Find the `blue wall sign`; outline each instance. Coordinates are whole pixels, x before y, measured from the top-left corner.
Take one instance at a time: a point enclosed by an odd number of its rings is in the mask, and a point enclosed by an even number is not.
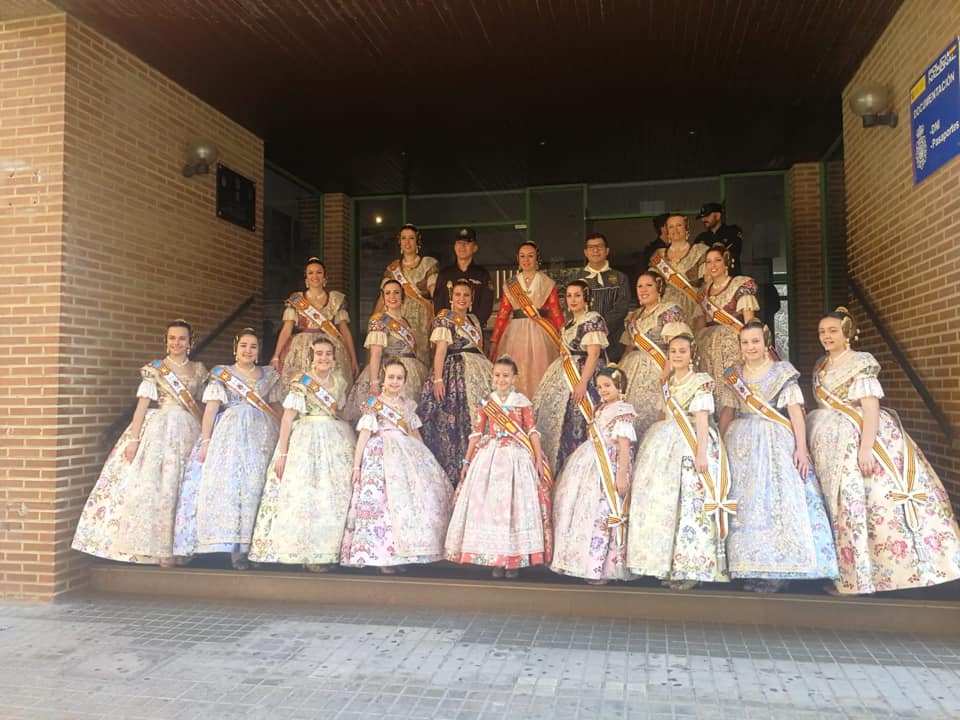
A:
[[[960,153],[960,60],[958,56],[958,39],[954,38],[948,46],[910,89],[911,136],[913,148],[914,183],[918,184]]]

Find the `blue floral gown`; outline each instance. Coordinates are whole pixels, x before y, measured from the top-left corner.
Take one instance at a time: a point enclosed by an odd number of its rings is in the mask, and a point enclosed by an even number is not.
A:
[[[730,397],[724,404],[738,407],[737,417],[728,427],[724,436],[731,475],[737,490],[737,513],[731,521],[727,546],[730,577],[779,580],[790,579],[838,578],[836,550],[819,483],[812,470],[803,478],[794,466],[795,438],[789,429],[751,410],[732,387],[724,383],[723,392]],[[803,396],[797,381],[799,373],[789,362],[775,362],[765,376],[755,381],[744,381],[753,393],[776,409],[783,410],[794,404],[802,406]],[[741,365],[738,371],[743,378]]]
[[[221,552],[246,553],[249,549],[269,461],[277,443],[279,426],[274,418],[246,401],[212,375],[203,396],[203,402],[219,401],[221,406],[209,444],[205,461],[201,464],[198,457],[199,443],[195,449],[185,474],[177,511],[174,545],[175,556],[187,557],[196,554]],[[261,367],[255,385],[256,392],[269,404],[283,400],[283,390],[278,373],[270,367]]]

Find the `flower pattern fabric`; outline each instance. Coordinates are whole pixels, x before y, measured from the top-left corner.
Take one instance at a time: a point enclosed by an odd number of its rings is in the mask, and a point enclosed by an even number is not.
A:
[[[430,336],[434,314],[432,310],[432,303],[425,304],[417,300],[410,298],[404,291],[404,298],[402,306],[402,314],[409,324],[416,338],[416,352],[418,360],[426,366],[430,364]],[[435,278],[439,271],[439,263],[434,257],[423,256],[415,267],[402,267],[401,272],[423,297],[430,299],[429,284],[431,277]],[[381,287],[386,280],[395,279],[393,274],[388,267],[384,272]],[[408,381],[408,386],[413,387]]]
[[[335,371],[341,375],[345,387],[349,387],[352,376],[350,358],[342,339],[328,333],[312,321],[306,318],[293,307],[292,296],[285,302],[286,306],[282,316],[282,322],[294,322],[294,333],[284,348],[280,349],[278,356],[283,387],[287,388],[298,377],[311,371],[312,361],[312,342],[321,334],[332,341],[335,351]],[[337,329],[341,322],[349,322],[346,297],[342,292],[330,290],[325,307],[317,308],[321,315],[332,323]]]

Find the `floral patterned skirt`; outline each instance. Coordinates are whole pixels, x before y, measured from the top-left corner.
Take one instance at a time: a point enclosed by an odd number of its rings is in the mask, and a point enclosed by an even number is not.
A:
[[[627,379],[627,388],[624,399],[634,407],[636,414],[634,425],[638,440],[642,438],[651,425],[661,416],[663,406],[661,390],[662,384],[661,378],[662,372],[659,367],[645,351],[636,348],[623,357],[619,366]]]
[[[274,470],[277,459],[276,452],[270,464],[253,534],[249,559],[253,561],[292,564],[327,564],[339,562],[341,544],[351,493],[351,476],[355,442],[354,432],[346,422],[322,415],[305,415],[295,422],[291,433],[283,476],[278,478]]]
[[[344,417],[352,426],[356,426],[362,413],[362,408],[370,397],[370,370],[369,365],[362,370],[348,396],[344,410]],[[400,359],[406,370],[406,381],[404,385],[403,395],[417,402],[422,387],[428,376],[428,368],[416,358],[401,357]]]
[[[572,401],[572,394],[566,379],[561,359],[557,358],[549,367],[541,382],[533,399],[535,422],[542,435],[543,452],[555,475],[560,473],[567,458],[586,440],[588,435],[586,422],[577,406]],[[596,405],[599,401],[599,396],[596,390],[594,379],[592,377],[588,384],[588,393]],[[586,360],[584,356],[578,356],[573,359],[581,371]],[[606,365],[602,356],[597,363],[597,371]]]
[[[553,514],[555,537],[555,550],[551,571],[592,580],[608,579],[623,580],[630,578],[625,566],[626,544],[617,543],[617,533],[607,525],[611,510],[601,486],[601,478],[593,442],[588,440],[571,455],[556,485]],[[618,446],[606,444],[606,451],[615,475],[617,470]]]
[[[452,487],[457,485],[460,477],[461,462],[465,455],[471,430],[479,402],[489,392],[492,374],[492,363],[480,353],[462,353],[448,354],[444,363],[442,379],[446,393],[442,402],[437,402],[434,396],[434,383],[429,378],[423,385],[419,399],[418,414],[424,424],[421,431],[425,443],[444,470]]]
[[[725,566],[725,548],[718,540],[717,528],[712,518],[704,512],[705,490],[701,477],[696,471],[691,450],[673,419],[653,424],[643,439],[637,453],[631,489],[631,509],[628,533],[626,564],[630,573],[674,581],[690,580],[716,582],[730,581]],[[721,458],[716,431],[711,427],[707,459],[712,477],[720,477]]]
[[[790,431],[755,414],[736,419],[728,428],[725,436],[727,455],[735,485],[732,495],[738,500],[737,513],[730,522],[727,544],[730,575],[735,578],[786,579],[838,578],[836,551],[819,484],[813,472],[802,478],[793,463],[794,437]]]
[[[947,495],[939,479],[918,448],[917,455],[915,489],[927,493],[927,502],[919,506],[921,525],[915,532],[906,523],[903,507],[890,496],[900,488],[889,474],[876,464],[872,475],[863,476],[858,465],[859,431],[838,411],[824,408],[812,411],[807,418],[809,446],[819,476],[837,547],[840,578],[835,585],[841,593],[868,593],[939,584],[960,578],[960,533]],[[877,435],[890,452],[892,461],[901,472],[904,464],[903,446],[904,434],[894,415],[881,408]]]
[[[143,423],[139,448],[131,464],[122,455],[131,439],[128,428],[111,451],[82,512],[72,545],[74,549],[96,556],[114,560],[145,564],[156,564],[173,556],[174,519],[184,471],[190,453],[199,436],[200,426],[192,414],[174,405],[165,408],[148,410]]]
[[[726,386],[723,377],[724,371],[729,367],[741,361],[739,338],[737,331],[726,325],[719,324],[705,327],[696,334],[697,347],[702,370],[710,375],[714,381],[714,396],[715,404],[719,411],[721,400],[730,397],[721,391]]]
[[[478,449],[464,481],[457,489],[454,509],[446,536],[445,549],[447,559],[456,562],[515,569],[549,562],[553,538],[550,507],[550,488],[539,480],[530,452],[514,441],[508,439],[499,444],[491,439]]]
[[[370,437],[363,451],[360,478],[353,486],[341,549],[341,564],[347,566],[385,566],[433,562],[442,559],[445,534],[450,514],[453,491],[441,467],[421,442],[396,430],[383,430]]]

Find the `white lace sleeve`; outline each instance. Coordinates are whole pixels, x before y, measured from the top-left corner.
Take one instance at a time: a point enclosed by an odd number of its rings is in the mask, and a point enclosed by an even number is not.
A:
[[[148,398],[154,401],[158,401],[158,389],[155,381],[144,378],[141,382],[137,390],[136,397],[141,398]]]
[[[746,309],[755,312],[759,311],[760,307],[758,302],[755,296],[751,294],[745,294],[740,297],[737,303],[737,312],[742,314]]]
[[[423,423],[419,417],[416,413],[411,413],[408,417],[408,427],[412,430],[416,430],[422,427]]]
[[[384,347],[388,345],[388,337],[386,332],[379,330],[373,330],[368,332],[364,343],[364,347],[369,348],[375,346],[379,346]]]
[[[580,341],[580,345],[584,350],[589,346],[594,345],[598,345],[602,348],[608,347],[609,343],[608,337],[604,333],[597,331],[592,331],[584,334]]]
[[[302,392],[294,391],[289,391],[283,401],[282,406],[286,409],[291,409],[303,414],[307,414],[306,399]]]
[[[431,343],[440,342],[444,342],[451,345],[453,341],[453,336],[449,328],[443,327],[435,327],[433,330],[429,339]]]
[[[296,324],[298,320],[298,316],[297,312],[294,308],[290,307],[286,307],[282,313],[281,322],[291,322]]]
[[[217,402],[226,403],[230,401],[226,389],[222,383],[212,379],[207,385],[203,393],[202,402],[219,401]]]
[[[619,420],[614,425],[611,435],[614,438],[625,438],[632,442],[636,442],[637,440],[635,429],[633,423],[625,420]]]
[[[711,414],[715,411],[715,406],[712,392],[706,391],[697,393],[691,401],[689,411],[691,414],[702,411],[705,411]]]
[[[855,379],[851,385],[848,394],[848,399],[855,401],[859,400],[865,397],[875,397],[879,399],[884,398],[884,392],[878,378],[871,376],[862,376]]]
[[[366,430],[374,434],[379,428],[377,418],[375,414],[371,412],[364,412],[361,416],[357,424],[356,428],[358,432]]]
[[[785,408],[791,405],[798,405],[803,406],[804,402],[804,398],[798,383],[791,382],[786,384],[779,394],[776,404],[777,408]]]

